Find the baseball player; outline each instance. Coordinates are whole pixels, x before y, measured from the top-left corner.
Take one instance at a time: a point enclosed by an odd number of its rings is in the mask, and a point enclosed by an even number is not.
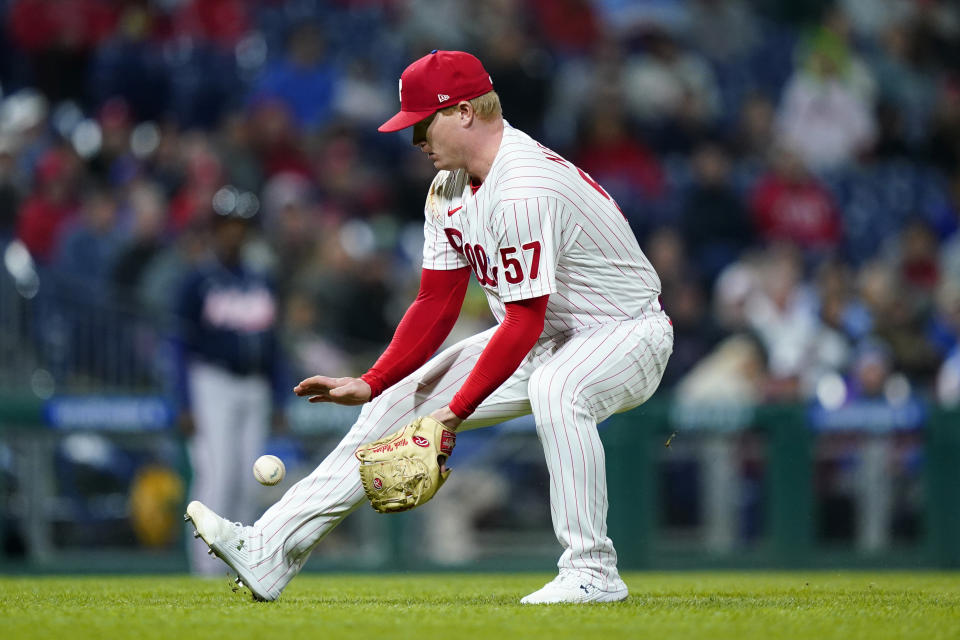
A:
[[[425,242],[419,294],[402,319],[387,350],[361,378],[315,376],[302,381],[293,390],[311,401],[364,406],[357,422],[331,454],[251,526],[230,523],[195,501],[186,514],[215,553],[229,564],[258,599],[274,600],[301,568],[310,553],[329,531],[368,497],[379,511],[393,508],[374,497],[385,477],[357,474],[357,459],[406,447],[435,447],[433,485],[419,487],[400,509],[424,502],[443,482],[456,431],[486,426],[533,413],[549,470],[552,522],[562,549],[558,577],[520,602],[532,604],[622,600],[629,592],[618,574],[614,547],[606,532],[607,497],[603,449],[596,423],[648,400],[658,385],[672,349],[673,329],[658,301],[660,282],[615,202],[588,174],[504,121],[491,78],[476,58],[464,52],[435,51],[409,65],[400,78],[400,111],[380,127],[381,132],[413,127],[413,142],[439,170],[428,191],[425,208]],[[431,359],[457,320],[471,272],[483,288],[499,325],[447,348]],[[433,433],[439,446],[423,435]]]
[[[178,295],[176,312],[179,325],[176,343],[177,376],[176,383],[180,428],[188,437],[188,450],[193,472],[191,496],[239,517],[252,517],[258,486],[241,461],[253,462],[263,451],[273,416],[277,416],[287,392],[277,331],[278,317],[275,293],[264,275],[244,263],[242,256],[250,222],[241,215],[230,211],[212,215],[212,255],[184,278]],[[203,545],[190,546],[191,569],[198,574],[215,573],[222,565],[214,558],[209,558]]]

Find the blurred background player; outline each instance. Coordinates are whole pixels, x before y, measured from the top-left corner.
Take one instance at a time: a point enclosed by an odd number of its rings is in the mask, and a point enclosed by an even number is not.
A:
[[[265,275],[243,258],[255,205],[251,201],[229,202],[229,193],[220,193],[228,202],[215,202],[211,223],[211,250],[209,258],[186,276],[180,290],[177,307],[180,329],[178,337],[178,392],[181,409],[179,424],[187,438],[193,477],[190,494],[239,517],[254,518],[256,483],[250,471],[253,461],[262,454],[272,421],[281,422],[281,397],[278,390],[283,384],[283,361],[277,336],[278,306],[274,290]],[[214,573],[220,568],[219,561],[208,556],[204,544],[191,545],[191,567],[197,573]]]

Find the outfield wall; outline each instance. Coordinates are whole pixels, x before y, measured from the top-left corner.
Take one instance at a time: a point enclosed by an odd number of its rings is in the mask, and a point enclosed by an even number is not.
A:
[[[624,568],[958,568],[960,561],[960,413],[923,405],[855,406],[826,413],[819,407],[779,406],[681,406],[661,399],[607,421],[600,429],[606,447],[610,506],[609,526]],[[79,396],[38,402],[18,397],[0,401],[0,435],[2,572],[185,571],[187,531],[178,518],[187,500],[190,476],[183,445],[161,398],[128,396]],[[309,568],[342,570],[483,569],[550,569],[560,549],[550,527],[547,474],[531,420],[521,419],[498,427],[461,434],[451,481],[429,506],[412,513],[384,517],[362,507],[317,548]],[[273,439],[268,449],[288,461],[289,477],[281,487],[263,489],[260,507],[264,509],[329,451],[352,421],[355,410],[333,407],[323,410],[298,405],[291,410],[291,433]]]

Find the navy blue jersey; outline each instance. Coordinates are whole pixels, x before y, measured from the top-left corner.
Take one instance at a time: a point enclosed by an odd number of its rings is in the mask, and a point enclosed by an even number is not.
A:
[[[181,366],[180,400],[189,405],[189,399],[185,397],[186,385],[184,380],[186,360],[199,360],[222,368],[238,375],[263,375],[272,380],[274,389],[278,391],[280,384],[282,355],[277,330],[279,315],[278,301],[274,289],[266,277],[241,265],[227,266],[215,259],[202,265],[186,276],[180,289],[176,307],[177,320],[179,324],[178,338]]]

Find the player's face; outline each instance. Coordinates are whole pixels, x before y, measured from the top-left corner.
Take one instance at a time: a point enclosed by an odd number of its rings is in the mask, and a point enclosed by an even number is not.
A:
[[[463,167],[457,148],[456,141],[460,129],[458,113],[447,115],[440,112],[435,113],[414,125],[412,143],[425,153],[433,163],[436,169],[452,170]]]

